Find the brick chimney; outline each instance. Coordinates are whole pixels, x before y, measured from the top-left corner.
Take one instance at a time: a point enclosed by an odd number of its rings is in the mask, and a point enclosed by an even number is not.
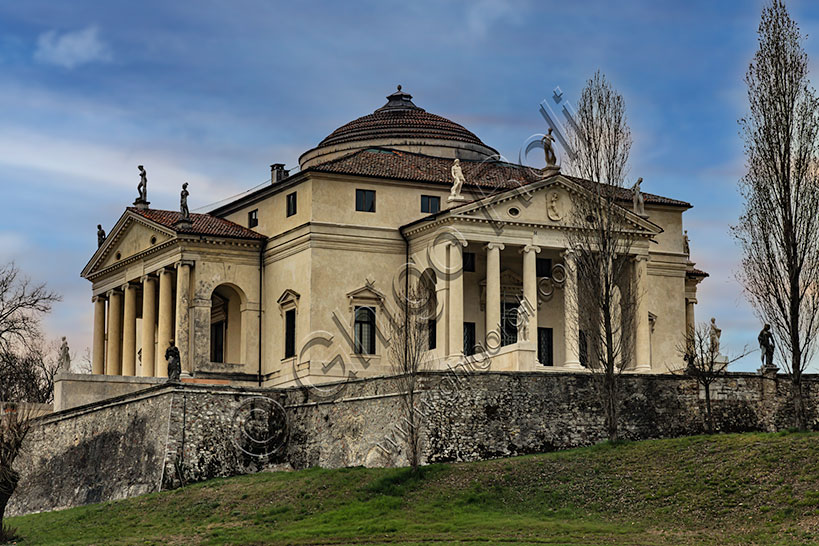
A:
[[[271,182],[276,183],[288,177],[289,175],[289,171],[284,169],[284,164],[280,163],[276,163],[271,165]]]

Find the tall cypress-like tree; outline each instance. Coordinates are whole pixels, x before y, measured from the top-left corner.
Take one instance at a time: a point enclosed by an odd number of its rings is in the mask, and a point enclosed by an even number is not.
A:
[[[745,209],[733,231],[743,253],[739,279],[758,317],[771,325],[780,362],[790,377],[795,424],[802,430],[807,429],[807,417],[802,386],[802,376],[813,354],[819,321],[819,187],[818,179],[819,133],[818,101],[808,79],[808,59],[802,45],[803,36],[782,0],[774,0],[763,8],[759,29],[758,48],[746,74],[749,114],[740,123],[745,143],[747,171],[740,183],[740,190],[745,202]]]

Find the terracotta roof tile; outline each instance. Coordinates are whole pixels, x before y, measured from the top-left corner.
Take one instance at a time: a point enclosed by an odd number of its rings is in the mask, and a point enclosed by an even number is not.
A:
[[[323,172],[367,176],[390,179],[427,182],[451,185],[451,159],[434,157],[384,148],[371,148],[364,150],[360,150],[333,160],[313,166],[309,170]],[[540,180],[542,172],[538,169],[494,160],[477,161],[461,159],[461,165],[467,186],[476,187],[491,191],[502,191]],[[692,206],[686,202],[643,192],[646,204],[654,204],[687,207]],[[621,201],[631,201],[632,195],[628,188],[621,188]],[[592,187],[593,182],[570,176],[566,177],[586,187]]]
[[[129,211],[174,230],[178,233],[215,236],[220,237],[250,239],[266,239],[266,236],[225,219],[208,214],[190,213],[192,225],[191,229],[181,229],[174,224],[181,219],[181,213],[177,211],[172,211],[153,209],[138,209],[134,207],[127,207]]]
[[[686,271],[686,275],[688,276],[695,277],[709,277],[710,275],[706,272],[699,269],[695,268],[692,267]]]

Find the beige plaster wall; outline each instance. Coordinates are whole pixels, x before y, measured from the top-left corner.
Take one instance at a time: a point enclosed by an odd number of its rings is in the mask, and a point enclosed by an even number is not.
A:
[[[284,186],[278,191],[260,201],[246,206],[225,216],[225,218],[242,226],[248,227],[248,212],[258,208],[258,225],[252,229],[269,237],[275,237],[311,220],[313,203],[313,180],[307,178],[296,184]],[[297,194],[297,213],[289,218],[286,214],[286,196],[294,192]]]
[[[314,180],[313,193],[313,221],[364,226],[375,226],[395,228],[414,221],[426,215],[421,212],[421,195],[440,196],[441,207],[446,208],[446,199],[449,195],[449,188],[427,184],[399,183],[367,178],[349,179],[324,175]],[[355,203],[356,189],[376,190],[376,213],[355,211]]]

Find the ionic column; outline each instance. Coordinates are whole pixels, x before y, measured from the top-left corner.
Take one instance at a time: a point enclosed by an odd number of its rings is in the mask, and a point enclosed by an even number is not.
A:
[[[486,288],[486,347],[491,350],[500,347],[501,343],[501,304],[500,299],[501,295],[500,284],[500,250],[504,250],[504,245],[500,243],[489,243],[486,245],[487,257]]]
[[[449,299],[449,288],[450,284],[447,272],[448,265],[447,252],[448,241],[438,241],[431,250],[431,265],[435,270],[437,278],[435,286],[435,299],[436,303],[435,316],[435,335],[436,343],[434,351],[436,358],[445,358],[449,354],[447,346],[449,339],[448,321],[450,304]]]
[[[124,305],[122,363],[122,376],[135,376],[136,348],[136,300],[137,286],[130,284],[123,285],[124,297]]]
[[[564,293],[564,336],[565,358],[564,366],[568,368],[579,369],[583,368],[580,362],[579,341],[580,334],[579,329],[579,313],[577,295],[577,270],[573,251],[568,249],[563,252],[565,274]]]
[[[156,305],[156,278],[151,276],[143,276],[141,279],[143,288],[142,321],[142,366],[139,374],[144,377],[153,377],[155,372],[155,353]]]
[[[105,314],[106,300],[105,296],[100,295],[92,298],[94,306],[93,341],[92,364],[92,374],[105,374]]]
[[[108,340],[107,355],[105,363],[105,371],[106,375],[120,375],[122,370],[121,353],[122,317],[122,292],[116,290],[112,290],[107,293],[109,303],[108,316]]]
[[[694,331],[695,327],[695,319],[694,306],[697,301],[692,298],[686,298],[685,316],[686,328],[686,335]]]
[[[448,245],[449,261],[449,313],[448,317],[449,323],[449,340],[448,349],[451,356],[461,356],[463,352],[463,320],[464,316],[463,297],[463,248],[466,244],[459,241],[453,241]]]
[[[159,270],[159,301],[158,334],[157,353],[155,357],[155,373],[156,377],[167,377],[167,362],[164,355],[171,339],[173,339],[173,302],[172,271],[166,268]]]
[[[190,374],[191,370],[190,351],[190,275],[191,263],[186,261],[176,263],[177,271],[176,302],[176,313],[175,344],[179,350],[182,371]]]
[[[532,340],[537,331],[537,311],[538,305],[536,257],[541,250],[539,246],[527,245],[522,249],[523,259],[523,294],[524,300],[523,307],[528,314],[530,338]]]
[[[635,291],[634,290],[636,300],[635,311],[635,370],[642,371],[650,371],[651,367],[650,356],[650,334],[649,315],[647,305],[647,266],[648,256],[639,255],[634,257]]]

